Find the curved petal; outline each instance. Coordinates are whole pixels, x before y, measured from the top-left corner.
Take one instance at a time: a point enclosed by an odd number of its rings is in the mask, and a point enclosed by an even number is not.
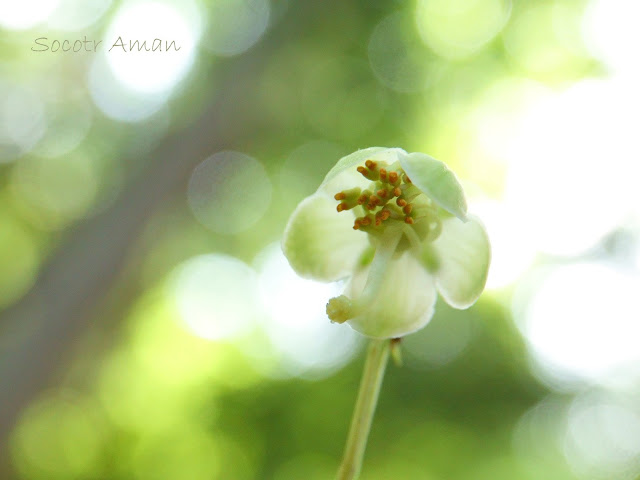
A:
[[[467,206],[463,190],[458,180],[453,172],[442,162],[422,153],[411,153],[402,158],[400,162],[405,172],[416,186],[430,197],[441,207],[461,220],[466,221]]]
[[[491,256],[490,242],[483,226],[475,217],[470,217],[468,221],[464,223],[456,218],[451,217],[442,221],[442,233],[432,244],[438,263],[438,268],[435,274],[437,287],[444,300],[454,308],[463,309],[470,307],[479,297],[485,287]]]
[[[407,153],[398,148],[374,147],[359,150],[340,159],[337,163],[328,173],[318,190],[322,190],[331,196],[340,191],[356,187],[364,188],[371,182],[357,172],[357,167],[364,164],[367,159],[383,161],[391,164],[397,161]]]
[[[413,332],[425,326],[430,320],[433,314],[435,302],[437,295],[433,277],[424,269],[411,252],[407,251],[398,258],[391,260],[385,273],[385,277],[379,293],[374,299],[362,304],[358,304],[358,298],[367,283],[368,268],[359,270],[352,278],[347,288],[347,293],[354,301],[359,314],[347,322],[353,329],[367,336],[374,338],[396,338]]]
[[[337,213],[336,208],[337,202],[323,193],[319,192],[308,197],[301,202],[290,217],[283,236],[282,245],[283,251],[293,269],[301,276],[324,281],[334,281],[347,276],[352,272],[362,252],[369,244],[366,234],[353,230],[354,215],[349,211]]]

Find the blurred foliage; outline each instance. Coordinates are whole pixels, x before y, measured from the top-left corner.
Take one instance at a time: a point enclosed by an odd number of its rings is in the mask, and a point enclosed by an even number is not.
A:
[[[77,226],[110,210],[130,184],[165,190],[129,246],[126,261],[107,296],[94,307],[82,333],[70,341],[53,380],[19,414],[7,448],[9,461],[0,477],[34,480],[71,479],[332,479],[342,452],[362,366],[361,358],[306,376],[291,376],[266,333],[257,327],[236,338],[208,340],[197,336],[185,325],[171,295],[171,274],[184,260],[214,252],[231,255],[250,265],[266,246],[278,241],[287,218],[299,200],[313,191],[336,159],[361,147],[383,145],[425,152],[444,160],[488,197],[499,197],[505,167],[485,152],[474,152],[468,128],[493,87],[505,91],[535,79],[554,88],[598,70],[582,44],[578,24],[585,2],[553,0],[515,1],[504,0],[388,2],[315,2],[271,1],[268,27],[253,47],[228,58],[224,50],[249,39],[235,39],[225,47],[211,47],[220,35],[213,25],[227,8],[233,20],[259,29],[234,9],[233,2],[212,0],[203,5],[205,26],[191,69],[153,113],[133,119],[116,118],[97,101],[95,55],[36,54],[30,50],[34,38],[100,38],[124,2],[114,2],[96,22],[76,31],[62,31],[43,20],[29,29],[0,29],[0,308],[17,304],[37,281],[39,272],[63,249]],[[457,312],[440,303],[431,325],[405,341],[405,367],[389,367],[367,452],[362,480],[413,479],[571,479],[575,477],[558,447],[532,429],[516,437],[523,415],[551,393],[532,376],[522,340],[504,304],[506,296],[485,296],[469,311]],[[217,212],[251,224],[233,234],[211,230],[193,214],[188,180],[169,188],[149,173],[164,152],[157,145],[180,145],[185,130],[215,138],[224,129],[218,150],[204,152],[182,145],[194,158],[172,158],[190,171],[217,151],[236,150],[261,161],[270,193],[226,211],[212,200]],[[233,116],[211,126],[195,121],[215,103],[229,99]],[[139,113],[145,108],[135,103],[147,93],[129,93],[122,104]],[[239,183],[240,200],[253,186]],[[9,325],[0,324],[0,335],[8,335]],[[265,4],[251,1],[254,14]],[[269,313],[261,311],[256,320],[259,325]],[[265,212],[250,222],[250,212]]]

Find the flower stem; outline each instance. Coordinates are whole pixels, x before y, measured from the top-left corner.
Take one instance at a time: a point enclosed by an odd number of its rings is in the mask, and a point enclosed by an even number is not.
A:
[[[359,391],[342,462],[336,480],[354,480],[358,478],[361,468],[366,445],[388,359],[390,350],[390,340],[371,340],[368,351]]]

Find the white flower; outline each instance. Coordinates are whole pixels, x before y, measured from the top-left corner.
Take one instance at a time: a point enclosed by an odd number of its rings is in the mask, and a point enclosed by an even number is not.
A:
[[[484,289],[490,261],[490,244],[484,228],[477,219],[467,216],[464,194],[454,174],[441,162],[421,153],[407,154],[403,149],[375,147],[358,151],[341,159],[329,172],[316,192],[302,201],[290,217],[283,239],[283,250],[294,270],[302,276],[325,281],[336,281],[350,276],[344,295],[331,299],[327,305],[327,313],[332,322],[345,322],[364,335],[375,338],[395,338],[411,333],[425,326],[431,319],[438,291],[449,305],[459,309],[468,308],[476,301]]]

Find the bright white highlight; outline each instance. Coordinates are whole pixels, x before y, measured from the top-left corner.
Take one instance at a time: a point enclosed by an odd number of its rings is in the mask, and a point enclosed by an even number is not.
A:
[[[640,350],[636,347],[640,332],[640,307],[637,301],[637,296],[640,289],[640,275],[620,271],[609,265],[596,263],[582,263],[560,267],[544,275],[530,301],[515,300],[515,318],[523,312],[523,324],[521,328],[543,375],[554,383],[558,380],[578,379],[600,383],[611,384],[633,379],[640,366]]]
[[[487,201],[480,203],[474,203],[470,211],[478,215],[485,226],[491,243],[492,256],[486,285],[486,289],[496,289],[506,287],[518,279],[533,263],[536,253],[536,248],[528,231],[518,228],[514,228],[513,219],[518,217],[518,212],[509,209],[508,205],[494,201]]]
[[[292,270],[282,252],[279,244],[273,244],[264,249],[259,255],[256,262],[260,271],[260,286],[262,300],[268,314],[264,328],[273,346],[281,356],[283,363],[282,368],[290,375],[313,375],[324,374],[341,367],[348,362],[359,349],[359,335],[345,325],[332,324],[324,312],[328,299],[341,293],[339,286],[301,278]]]
[[[179,315],[192,332],[201,337],[213,340],[225,339],[235,337],[247,331],[254,323],[259,311],[258,298],[258,285],[256,273],[243,262],[233,257],[217,254],[196,256],[178,267],[170,283],[170,287]]]
[[[640,15],[640,3],[627,0],[596,0],[591,2],[585,16],[583,26],[584,38],[590,50],[614,72],[629,74],[636,76],[640,74],[640,68],[637,61],[637,47],[640,43],[640,31],[638,27],[638,19]]]
[[[159,2],[145,2],[124,5],[117,13],[104,36],[103,51],[116,79],[125,86],[135,91],[152,93],[168,90],[184,77],[192,65],[198,38],[199,24],[193,19],[195,7],[191,1],[181,5],[179,9],[172,5]],[[131,44],[137,40],[139,44]]]
[[[526,230],[540,251],[560,255],[579,255],[623,222],[636,206],[629,193],[636,191],[635,181],[640,177],[640,150],[635,139],[635,117],[640,101],[629,83],[609,81],[584,81],[558,94],[551,94],[531,108],[523,115],[519,128],[508,148],[508,155],[512,160],[508,173],[505,200],[519,214],[514,220],[513,228]]]
[[[12,30],[21,30],[33,27],[46,20],[58,5],[59,0],[4,0],[0,12],[0,27]]]

